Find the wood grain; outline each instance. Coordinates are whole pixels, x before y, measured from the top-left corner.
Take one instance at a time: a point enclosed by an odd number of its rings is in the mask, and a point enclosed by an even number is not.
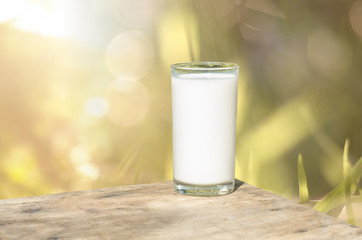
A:
[[[233,193],[225,196],[208,198],[184,196],[174,192],[172,182],[135,185],[32,197],[24,198],[0,200],[0,239],[147,239],[242,239],[339,239],[343,240],[362,239],[362,230],[346,223],[284,199],[273,194],[244,183]]]

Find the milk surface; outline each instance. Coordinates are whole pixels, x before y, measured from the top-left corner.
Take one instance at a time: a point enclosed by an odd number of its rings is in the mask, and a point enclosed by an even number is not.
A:
[[[236,126],[237,94],[237,86],[238,76],[233,74],[211,73],[202,73],[198,74],[182,74],[172,78],[172,111],[173,133],[173,169],[174,179],[186,183],[197,185],[210,185],[228,182],[234,180],[235,170],[235,148]]]

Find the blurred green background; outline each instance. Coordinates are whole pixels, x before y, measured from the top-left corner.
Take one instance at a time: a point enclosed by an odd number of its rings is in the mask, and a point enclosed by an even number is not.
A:
[[[234,62],[240,65],[237,138],[237,178],[298,202],[297,157],[302,152],[311,200],[319,199],[342,181],[342,160],[344,141],[350,140],[349,158],[352,165],[361,155],[362,133],[362,0],[277,1],[267,0],[199,0],[195,1],[181,0],[15,0],[0,2],[0,199],[130,184],[155,182],[172,179],[172,153],[170,67],[171,63],[193,61],[223,61]]]

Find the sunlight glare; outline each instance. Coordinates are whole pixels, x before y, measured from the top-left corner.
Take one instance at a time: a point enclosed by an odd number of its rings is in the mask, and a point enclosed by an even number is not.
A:
[[[14,20],[13,25],[14,26],[21,30],[28,31],[41,34],[41,35],[57,37],[63,38],[68,37],[69,33],[70,19],[70,13],[69,8],[71,1],[69,0],[49,0],[50,4],[46,6],[39,3],[35,3],[34,1],[22,1],[22,8],[27,9]],[[8,4],[5,8],[11,9],[12,4]]]
[[[23,14],[26,10],[26,6],[27,0],[14,0],[10,1],[0,1],[0,23],[8,22],[12,22],[13,21]]]

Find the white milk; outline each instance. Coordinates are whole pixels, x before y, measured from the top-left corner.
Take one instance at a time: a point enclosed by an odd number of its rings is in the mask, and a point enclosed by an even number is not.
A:
[[[174,179],[186,183],[196,185],[213,185],[233,181],[235,173],[235,146],[236,124],[237,96],[237,88],[238,76],[233,74],[209,73],[202,73],[198,74],[182,74],[177,77],[172,77],[172,111],[173,133],[173,169]]]

